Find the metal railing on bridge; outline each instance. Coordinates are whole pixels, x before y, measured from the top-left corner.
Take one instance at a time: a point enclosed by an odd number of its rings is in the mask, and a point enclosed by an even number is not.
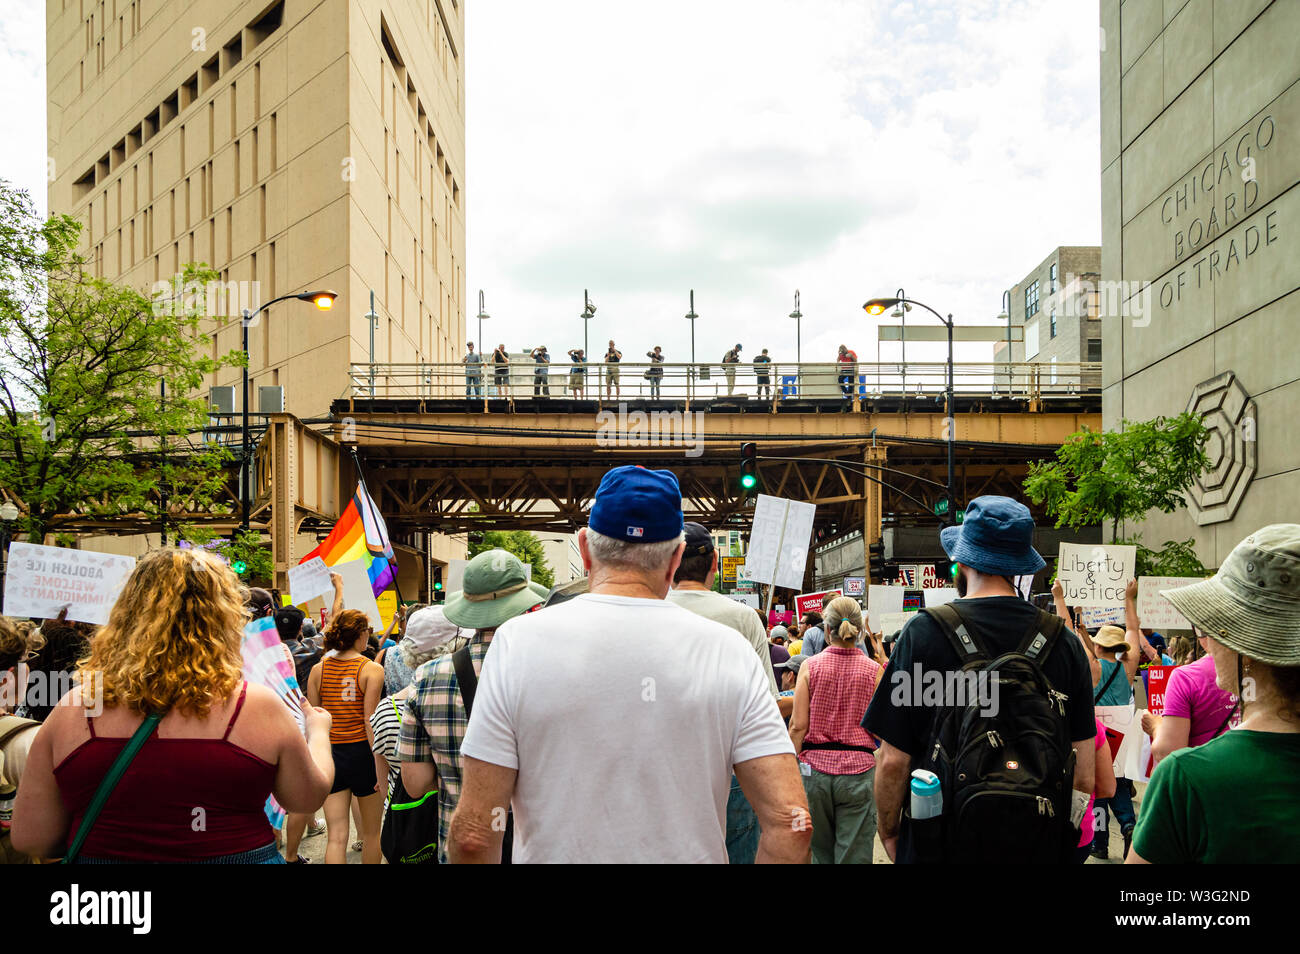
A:
[[[351,399],[530,400],[534,398],[684,402],[824,400],[898,398],[941,399],[946,390],[947,363],[858,362],[850,367],[835,363],[772,363],[759,370],[750,361],[737,364],[631,363],[577,365],[557,362],[537,364],[523,354],[517,361],[513,355],[509,365],[448,363],[363,363],[351,365]],[[954,396],[961,398],[1010,399],[1039,402],[1101,393],[1100,363],[954,363]]]

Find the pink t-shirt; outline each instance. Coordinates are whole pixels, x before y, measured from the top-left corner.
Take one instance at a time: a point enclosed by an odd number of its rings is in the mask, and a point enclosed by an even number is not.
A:
[[[1082,847],[1088,845],[1092,842],[1094,834],[1094,814],[1095,792],[1089,798],[1088,806],[1081,823],[1081,838],[1078,847]],[[1096,750],[1099,751],[1108,744],[1104,726],[1100,719],[1096,720],[1097,734],[1095,741]]]
[[[1163,715],[1190,719],[1189,743],[1191,747],[1199,746],[1215,737],[1235,703],[1233,696],[1217,687],[1213,658],[1207,655],[1192,663],[1175,668],[1170,674],[1167,685]]]

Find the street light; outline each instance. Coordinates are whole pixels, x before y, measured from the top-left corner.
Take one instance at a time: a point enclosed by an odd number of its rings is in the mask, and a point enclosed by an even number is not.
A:
[[[954,448],[955,416],[953,364],[953,322],[951,313],[946,318],[929,306],[923,303],[903,297],[900,290],[900,295],[896,297],[871,299],[864,304],[863,308],[869,315],[878,316],[893,306],[903,305],[905,309],[912,304],[920,306],[935,315],[947,328],[948,355],[947,360],[946,413],[947,419],[945,424],[947,451],[947,482],[946,493],[949,504],[948,519],[952,520],[952,512],[955,503],[954,488],[955,481]]]
[[[801,321],[802,315],[800,309],[800,292],[796,289],[794,296],[794,311],[788,316],[796,321],[796,363],[801,364]]]
[[[690,310],[684,317],[691,322],[691,340],[690,363],[688,371],[688,400],[692,395],[692,383],[696,372],[695,361],[695,322],[698,317],[694,310],[694,297],[693,288],[690,291]]]
[[[588,383],[586,370],[590,365],[590,353],[588,337],[589,322],[594,316],[597,309],[595,303],[589,299],[588,291],[584,288],[584,309],[580,317],[584,320],[584,344],[583,355],[584,359],[583,372],[584,395]],[[597,388],[599,391],[600,381],[598,376]]]
[[[482,355],[484,346],[482,335],[482,321],[491,318],[485,311],[484,296],[484,292],[480,288],[479,293],[479,309],[477,317],[478,323],[478,344],[480,356]]]
[[[292,299],[312,302],[319,310],[330,310],[337,298],[337,293],[331,290],[316,290],[308,292],[279,296],[251,311],[243,309],[241,342],[244,356],[242,375],[241,478],[240,482],[241,532],[249,529],[251,503],[251,477],[252,471],[249,458],[249,422],[248,413],[249,391],[249,352],[248,329],[254,318],[273,304]]]

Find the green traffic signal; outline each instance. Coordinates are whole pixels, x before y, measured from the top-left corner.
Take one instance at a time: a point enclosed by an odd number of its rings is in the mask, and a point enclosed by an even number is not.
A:
[[[443,588],[443,584],[441,580],[437,580],[434,584],[434,589],[437,591],[441,591]]]
[[[740,480],[741,486],[745,489],[751,489],[756,486],[757,480],[756,476],[754,474],[746,473],[741,476]]]
[[[247,569],[247,564],[241,560],[236,560],[231,563],[231,569],[238,575],[242,575]]]

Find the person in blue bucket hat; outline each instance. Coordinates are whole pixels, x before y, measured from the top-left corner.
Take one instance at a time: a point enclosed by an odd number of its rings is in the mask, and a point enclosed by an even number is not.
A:
[[[1032,628],[1053,634],[1038,661],[1044,676],[1063,697],[1066,727],[1075,756],[1073,787],[1085,806],[1094,784],[1096,725],[1093,712],[1091,672],[1082,642],[1019,594],[1015,577],[1037,573],[1047,565],[1033,545],[1035,523],[1027,506],[1005,496],[981,496],[969,502],[962,525],[942,528],[939,541],[955,566],[958,598],[950,603],[967,631],[989,659],[1020,650]],[[962,670],[962,660],[945,630],[929,611],[914,614],[902,631],[861,724],[883,743],[877,753],[875,788],[879,835],[891,859],[903,864],[931,860],[917,842],[910,818],[905,815],[912,771],[922,768],[931,747],[936,717],[960,700],[937,699],[914,688],[944,679],[941,685],[954,685],[951,675]],[[992,843],[1014,843],[1020,831],[990,831],[980,839]]]

